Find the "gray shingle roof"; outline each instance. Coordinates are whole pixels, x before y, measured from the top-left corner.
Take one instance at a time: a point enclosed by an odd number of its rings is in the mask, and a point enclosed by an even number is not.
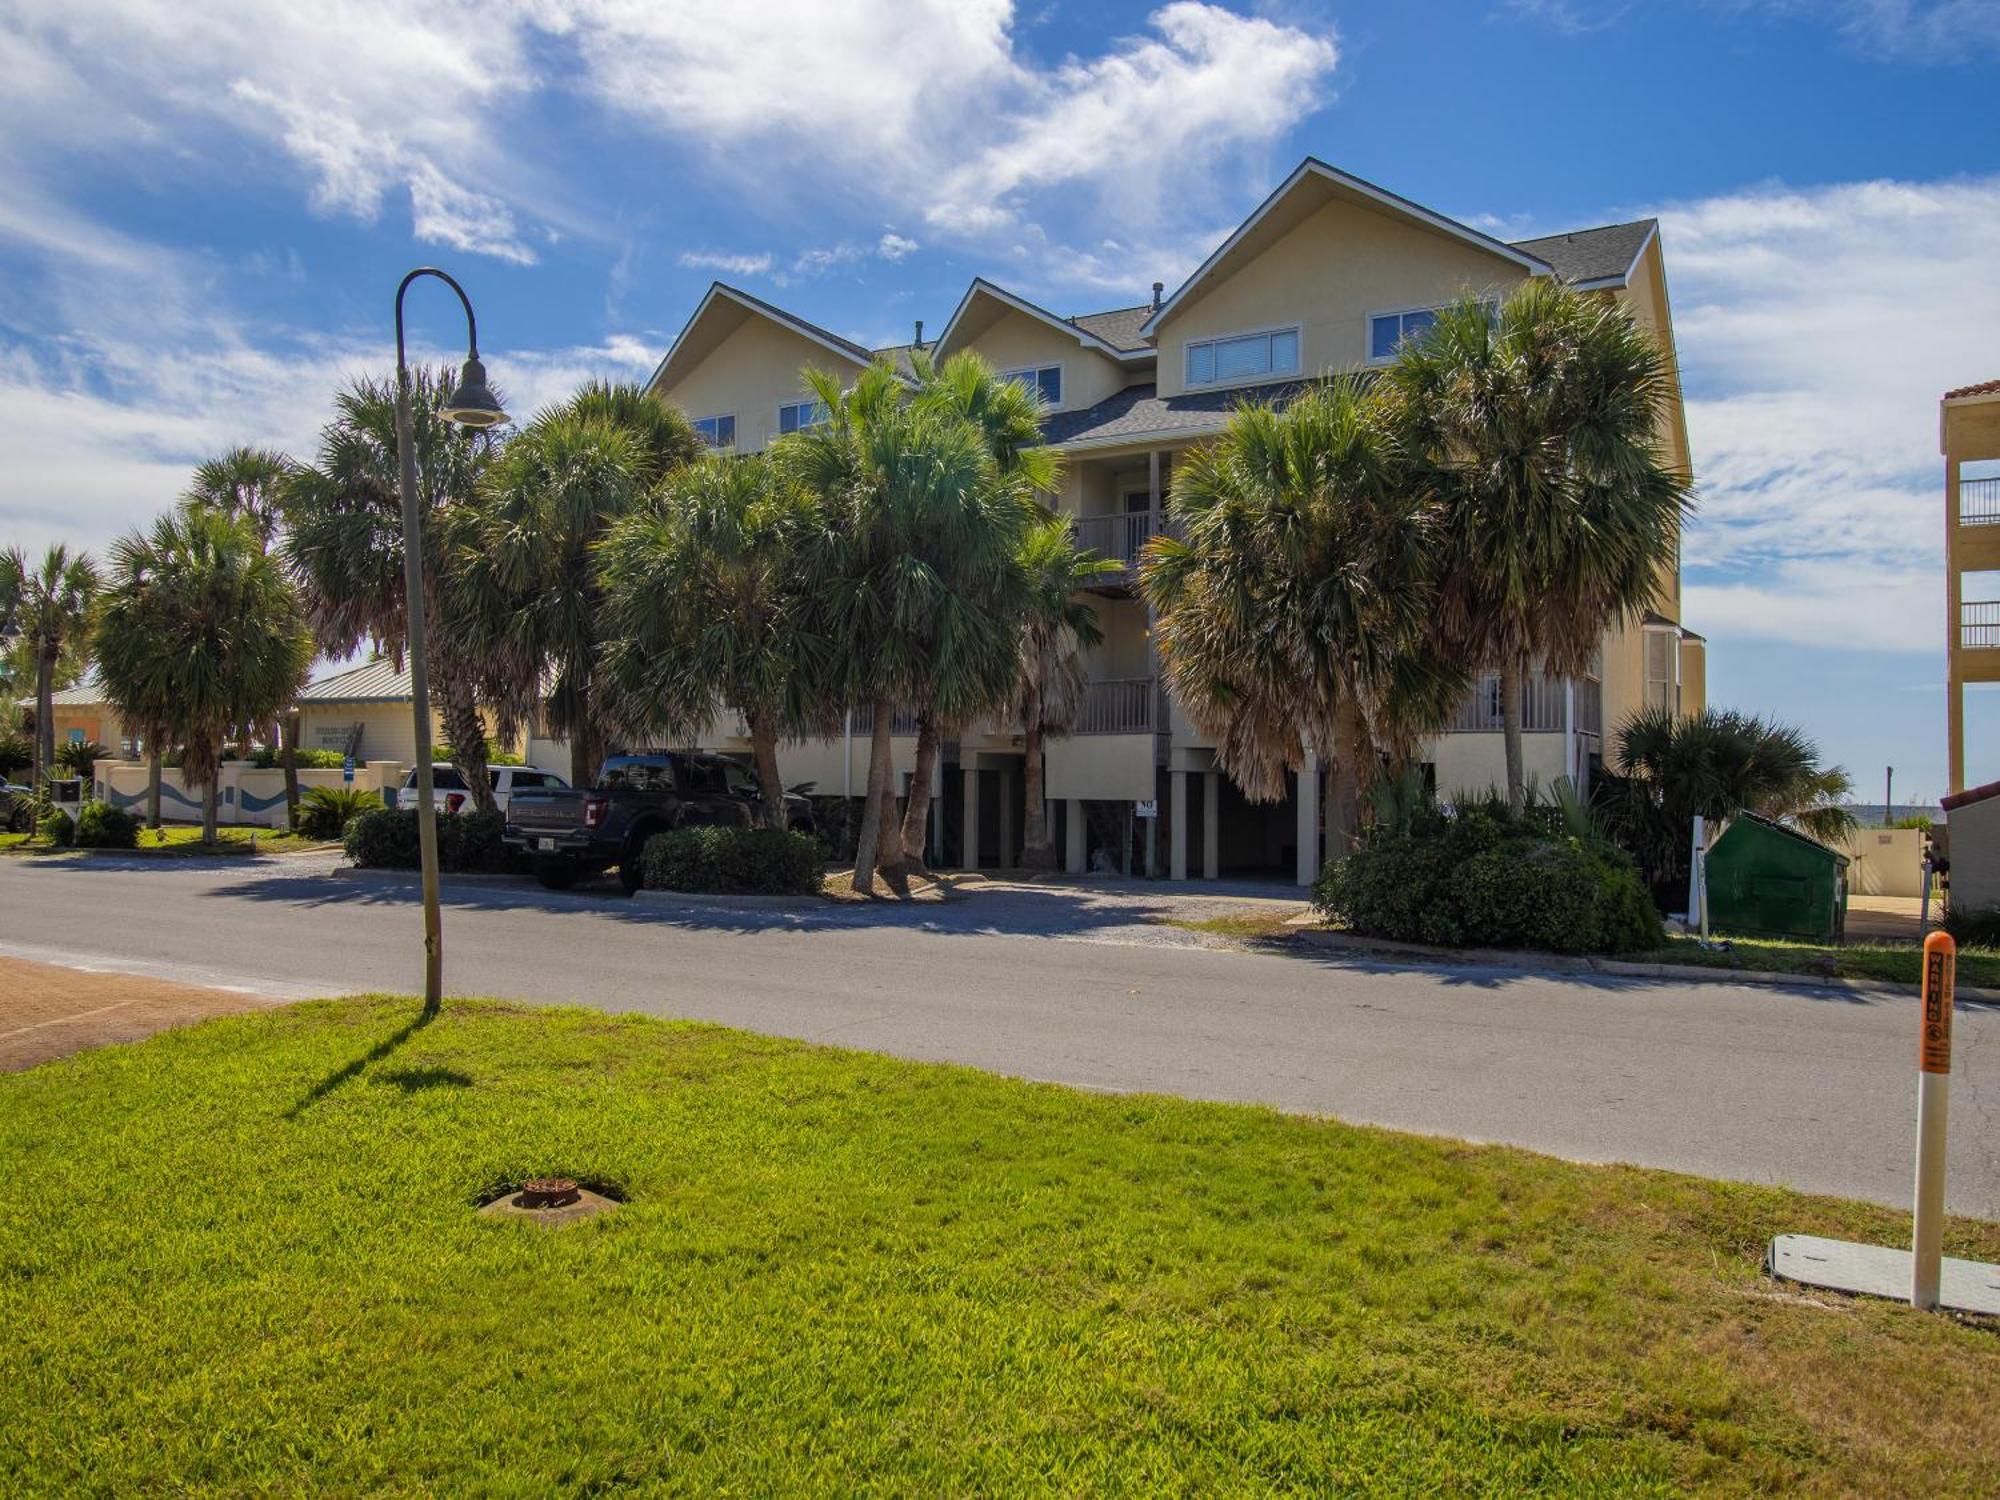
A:
[[[1138,332],[1152,312],[1151,304],[1074,316],[1068,320],[1080,329],[1101,339],[1123,352],[1134,352],[1151,347]]]
[[[1657,226],[1657,219],[1649,219],[1580,230],[1551,236],[1514,242],[1515,248],[1547,262],[1565,281],[1582,282],[1624,276],[1644,243]]]
[[[305,685],[298,695],[300,702],[384,702],[408,700],[412,693],[407,663],[399,671],[391,659],[387,657],[317,679]]]
[[[1053,414],[1044,424],[1044,440],[1055,445],[1142,437],[1155,434],[1185,435],[1218,430],[1236,405],[1247,402],[1267,402],[1281,406],[1311,381],[1291,380],[1162,398],[1154,384],[1132,385],[1087,409]]]

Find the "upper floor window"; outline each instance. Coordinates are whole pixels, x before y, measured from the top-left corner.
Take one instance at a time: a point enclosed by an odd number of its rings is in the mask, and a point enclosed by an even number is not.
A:
[[[1045,405],[1051,408],[1059,407],[1062,402],[1062,371],[1059,365],[1002,371],[1001,379],[1024,386],[1037,394]]]
[[[1372,315],[1369,321],[1369,363],[1386,363],[1395,357],[1399,345],[1406,339],[1421,336],[1435,325],[1441,306],[1396,310]],[[1484,305],[1490,322],[1498,317],[1498,303],[1488,298]]]
[[[778,410],[780,435],[786,435],[805,430],[829,421],[830,411],[825,403],[816,399],[782,404]]]
[[[1199,386],[1234,383],[1299,374],[1300,365],[1300,341],[1298,328],[1286,329],[1190,343],[1186,346],[1186,385]]]
[[[697,434],[706,446],[713,449],[727,449],[733,447],[735,442],[735,419],[733,415],[721,415],[696,419],[692,424]]]

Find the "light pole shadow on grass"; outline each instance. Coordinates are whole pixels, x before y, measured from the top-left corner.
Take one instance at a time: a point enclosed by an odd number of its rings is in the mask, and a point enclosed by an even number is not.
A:
[[[285,1112],[283,1119],[295,1120],[311,1107],[361,1075],[370,1066],[392,1055],[414,1035],[425,1028],[435,1019],[436,1013],[425,1011],[378,1042],[365,1053],[325,1076]],[[407,1092],[438,1086],[468,1086],[472,1080],[465,1075],[443,1068],[398,1069],[385,1077]],[[410,1082],[426,1075],[436,1075],[434,1081]]]

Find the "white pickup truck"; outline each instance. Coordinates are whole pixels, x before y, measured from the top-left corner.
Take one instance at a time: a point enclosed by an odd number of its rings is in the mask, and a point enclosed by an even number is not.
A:
[[[529,766],[500,765],[487,768],[497,809],[503,814],[507,813],[514,791],[560,789],[568,787],[567,779],[555,772]],[[472,797],[461,774],[452,764],[435,764],[433,768],[434,800],[437,810],[446,813],[470,813],[473,809]],[[406,808],[414,807],[416,799],[416,771],[412,769],[396,796],[394,806]]]

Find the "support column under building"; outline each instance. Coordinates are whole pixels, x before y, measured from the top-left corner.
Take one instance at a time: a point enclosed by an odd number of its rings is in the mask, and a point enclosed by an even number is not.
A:
[[[1297,778],[1297,859],[1296,882],[1301,887],[1313,885],[1319,875],[1321,762],[1316,752],[1308,752]]]
[[[1176,769],[1170,772],[1170,879],[1185,882],[1189,878],[1188,825],[1188,771]]]
[[[1066,804],[1065,829],[1065,871],[1073,875],[1087,874],[1087,821],[1084,802],[1080,799],[1069,799]]]

